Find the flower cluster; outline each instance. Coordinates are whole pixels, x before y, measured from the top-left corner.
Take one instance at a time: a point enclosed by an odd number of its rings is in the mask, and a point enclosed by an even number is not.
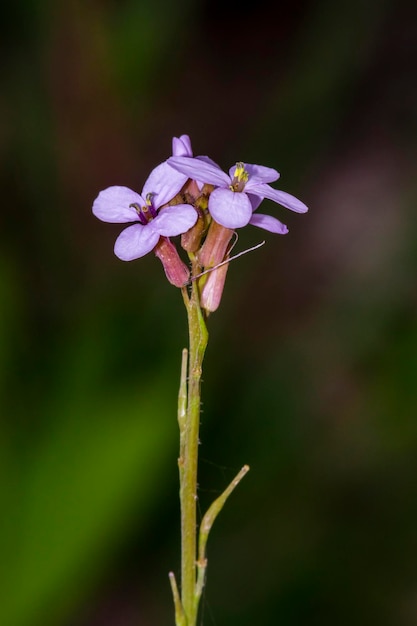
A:
[[[177,287],[184,287],[190,281],[190,270],[181,259],[170,237],[182,235],[181,242],[183,249],[187,251],[193,270],[191,281],[198,278],[201,294],[201,306],[207,311],[214,311],[219,305],[228,266],[232,238],[235,230],[250,224],[277,234],[287,234],[288,228],[275,217],[255,212],[264,198],[269,199],[295,212],[302,213],[307,211],[306,205],[293,196],[268,184],[279,179],[279,173],[274,169],[262,166],[238,162],[226,173],[216,163],[206,156],[193,157],[190,139],[186,134],[172,140],[172,156],[153,170],[145,183],[141,194],[122,186],[112,186],[100,192],[93,204],[93,214],[104,222],[131,223],[117,238],[114,249],[116,256],[125,261],[137,259],[152,251],[161,260],[168,280]]]

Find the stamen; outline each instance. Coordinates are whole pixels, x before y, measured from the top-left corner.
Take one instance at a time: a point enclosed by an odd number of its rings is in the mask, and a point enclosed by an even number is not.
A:
[[[245,164],[242,162],[237,162],[231,186],[230,187],[231,190],[237,192],[242,192],[249,178],[249,174],[245,169]]]
[[[239,180],[241,180],[246,174],[246,178],[248,176],[246,171],[245,170],[244,163],[242,162],[237,162],[236,164],[236,168],[234,173],[234,177],[235,177]]]
[[[153,203],[153,198],[155,194],[151,192],[146,195],[146,202],[147,208],[152,218],[155,218],[157,215],[157,211],[154,206]]]
[[[129,209],[131,207],[135,209],[139,219],[139,222],[143,225],[147,225],[148,221],[144,212],[138,203],[133,203],[129,205]]]

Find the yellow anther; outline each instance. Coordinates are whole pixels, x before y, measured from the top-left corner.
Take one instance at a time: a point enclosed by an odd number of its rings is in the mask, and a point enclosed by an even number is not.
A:
[[[147,206],[151,206],[152,204],[152,198],[154,194],[150,192],[146,196],[146,202]]]
[[[234,178],[238,180],[237,181],[246,183],[247,182],[249,177],[248,173],[245,169],[244,163],[242,162],[237,162],[236,164],[236,168],[234,174]]]

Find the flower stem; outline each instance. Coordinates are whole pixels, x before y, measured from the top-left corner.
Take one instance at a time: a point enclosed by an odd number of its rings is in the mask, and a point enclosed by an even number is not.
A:
[[[192,280],[190,295],[185,286],[181,289],[187,313],[189,329],[189,350],[184,349],[182,353],[181,378],[178,397],[178,421],[180,432],[180,452],[178,461],[180,484],[181,530],[181,597],[174,574],[170,572],[169,577],[174,601],[176,626],[196,626],[199,603],[204,585],[207,562],[206,555],[206,544],[210,530],[218,514],[231,493],[250,468],[245,465],[225,491],[211,504],[200,525],[198,558],[197,553],[197,479],[200,412],[200,391],[203,360],[208,340],[208,334],[203,311],[200,304],[201,296],[197,281]],[[192,261],[192,276],[196,276],[202,271],[193,254],[189,254]]]
[[[183,290],[184,300],[187,310],[189,330],[188,379],[185,419],[180,417],[184,409],[183,397],[184,381],[181,382],[179,398],[180,454],[179,462],[181,517],[181,598],[183,610],[187,619],[187,626],[194,626],[197,616],[198,604],[195,597],[196,577],[196,543],[197,521],[196,517],[197,501],[197,476],[200,412],[200,389],[203,359],[208,339],[208,334],[204,318],[199,302],[199,293],[197,284],[193,282],[190,296]]]

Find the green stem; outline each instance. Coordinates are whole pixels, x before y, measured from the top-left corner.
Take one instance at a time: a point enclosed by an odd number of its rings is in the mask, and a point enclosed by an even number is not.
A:
[[[195,597],[196,577],[196,543],[197,521],[196,515],[197,505],[197,479],[200,409],[200,390],[203,359],[208,339],[208,334],[204,318],[199,303],[199,294],[197,284],[193,282],[190,298],[183,292],[188,315],[189,333],[188,384],[186,419],[180,425],[180,456],[179,460],[182,546],[181,551],[181,597],[182,605],[187,621],[187,626],[195,626],[197,615],[198,604]]]
[[[180,432],[180,453],[178,461],[180,482],[181,532],[181,598],[173,572],[169,574],[175,609],[175,618],[176,626],[196,626],[199,603],[204,585],[207,564],[206,553],[206,546],[209,533],[218,514],[229,496],[248,470],[249,466],[244,466],[232,482],[212,504],[203,518],[200,526],[198,560],[197,559],[197,479],[200,412],[200,391],[203,360],[208,340],[208,335],[204,314],[200,305],[200,294],[197,281],[193,280],[190,296],[185,286],[181,291],[187,311],[189,330],[189,350],[184,349],[182,355],[181,378],[178,399],[178,420]],[[195,277],[202,271],[195,259],[190,253],[192,264],[192,276]]]

